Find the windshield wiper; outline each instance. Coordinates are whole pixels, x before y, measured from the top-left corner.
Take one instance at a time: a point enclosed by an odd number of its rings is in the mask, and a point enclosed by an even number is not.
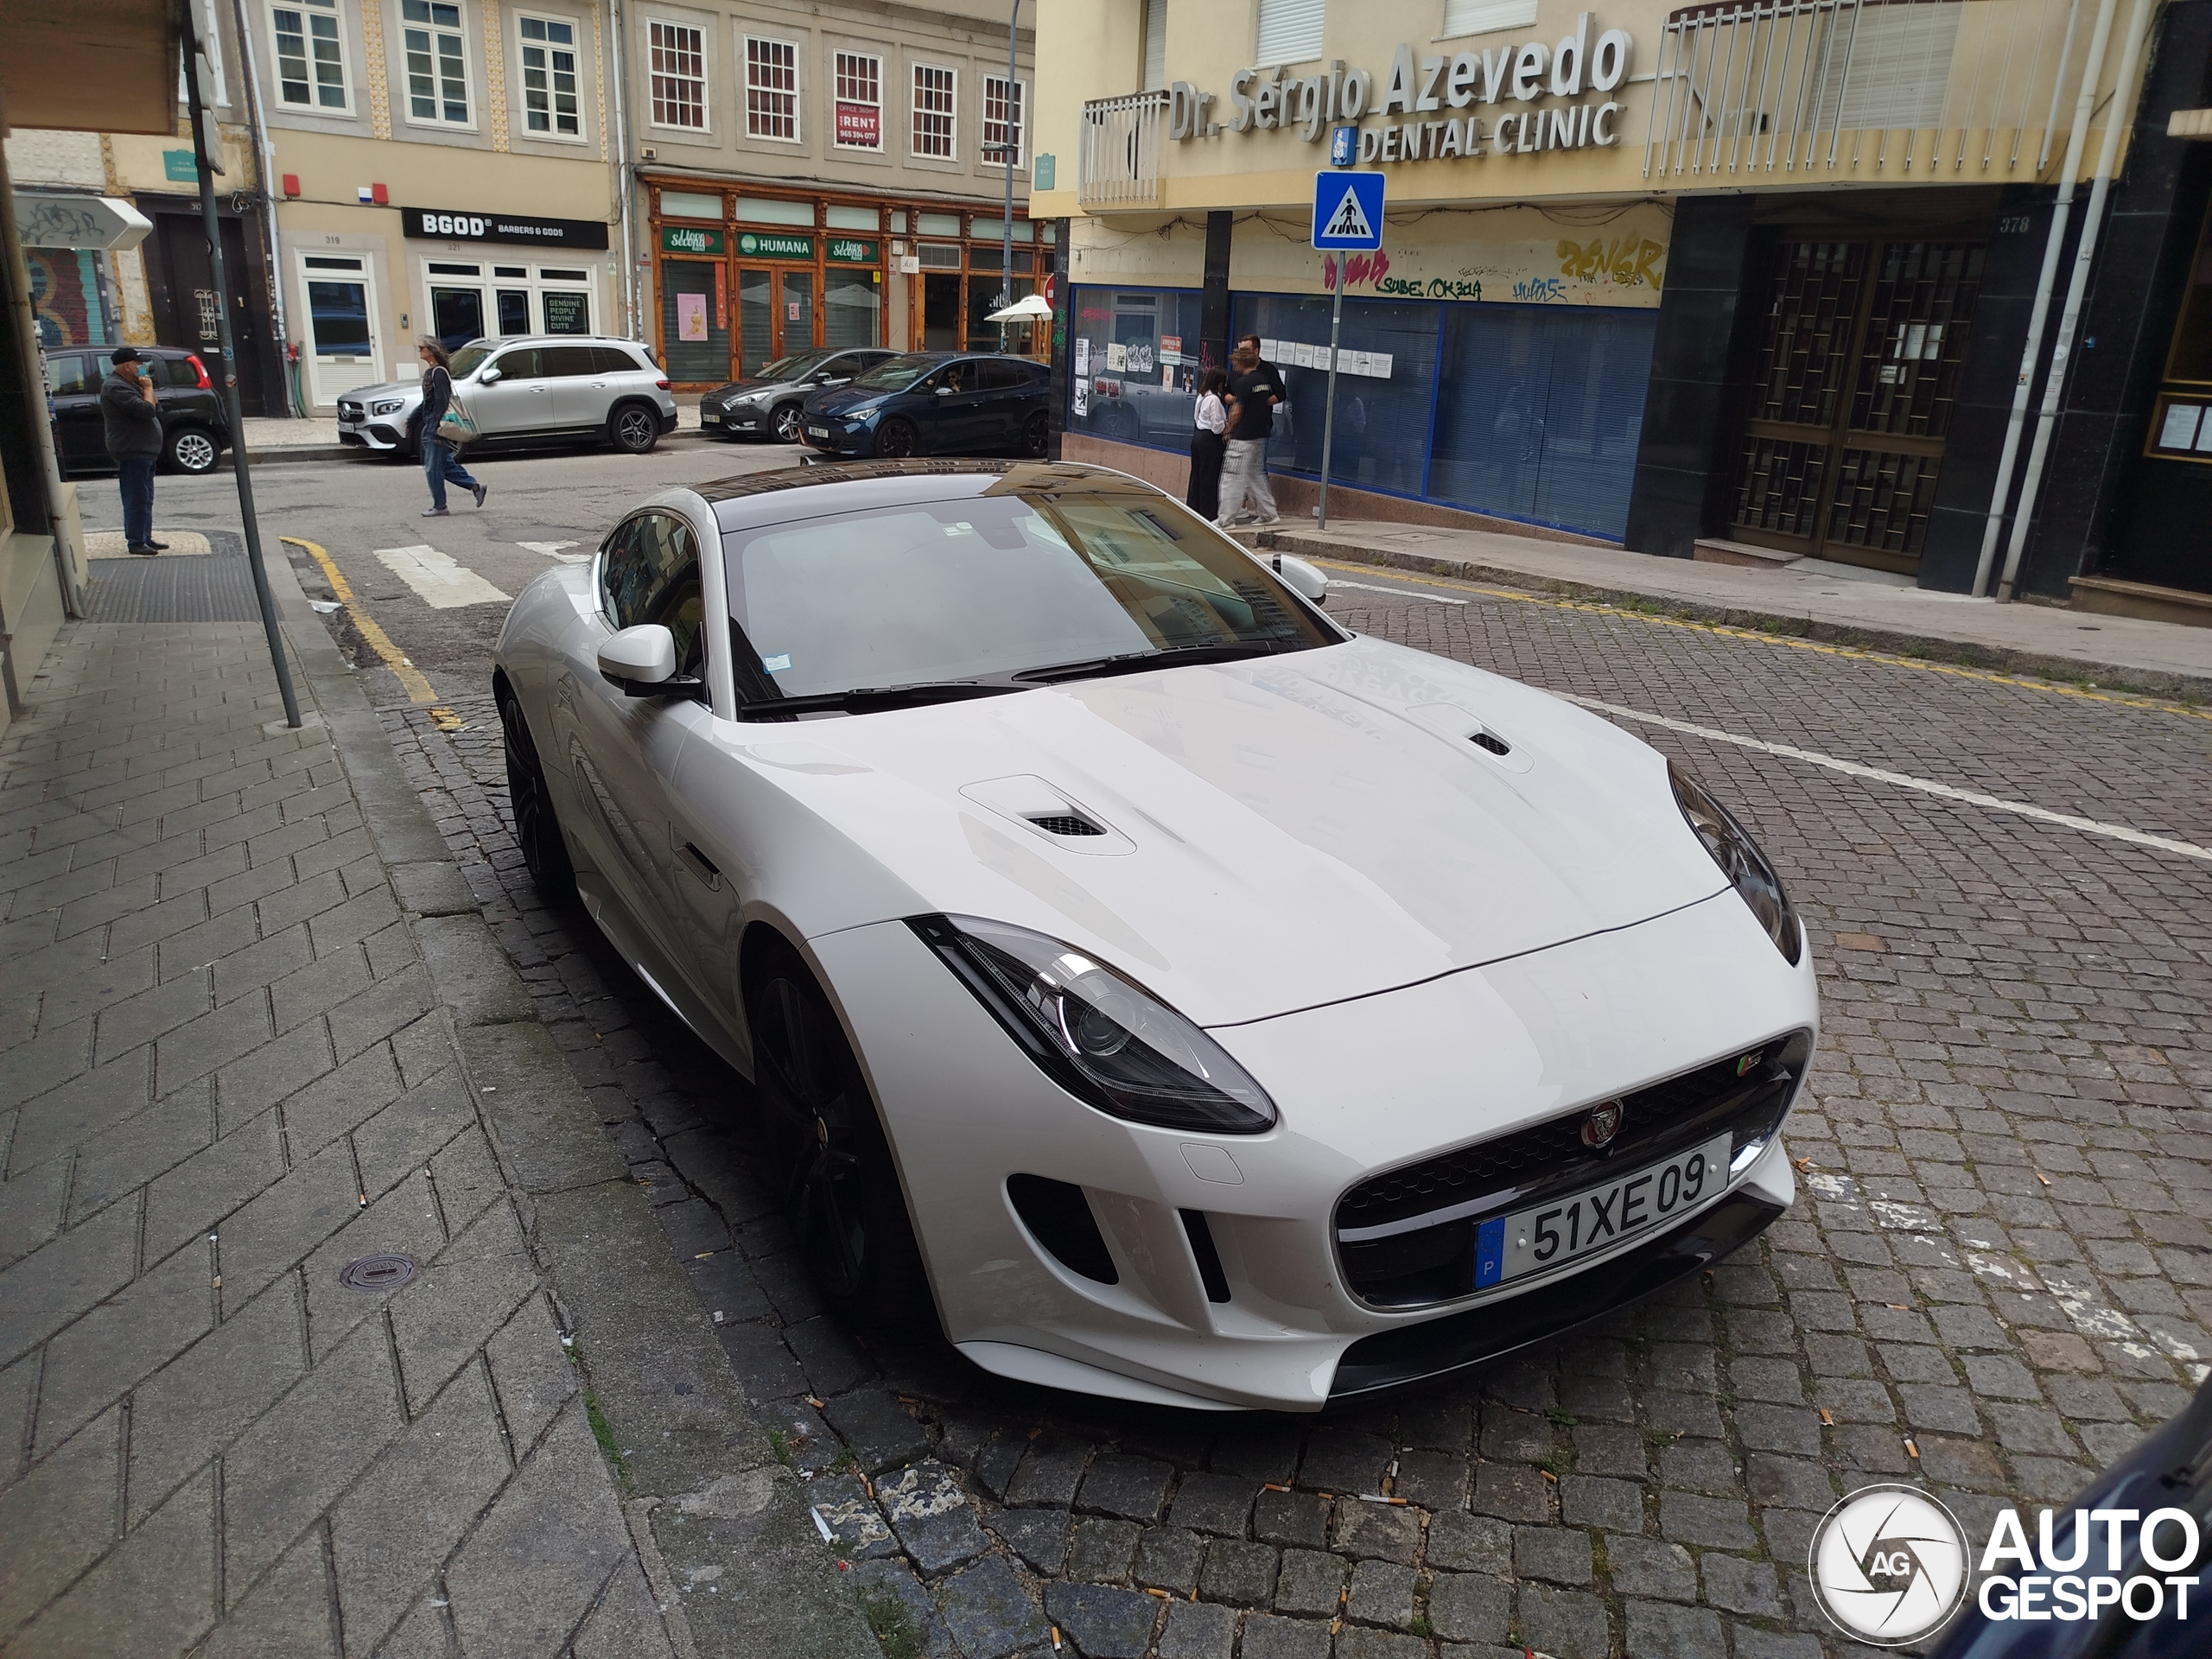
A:
[[[915,706],[1014,692],[1028,689],[1020,684],[961,680],[929,682],[880,687],[856,688],[843,691],[740,702],[736,711],[741,719],[819,712],[859,713],[893,708]]]
[[[1152,649],[1018,671],[1012,677],[1028,683],[1043,683],[1145,671],[1189,664],[1232,661],[1278,653],[1286,647],[1269,642],[1240,642]]]

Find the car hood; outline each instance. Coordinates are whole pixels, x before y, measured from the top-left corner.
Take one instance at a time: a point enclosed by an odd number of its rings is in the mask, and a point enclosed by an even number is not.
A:
[[[740,379],[721,385],[702,395],[702,402],[709,402],[730,397],[741,396],[787,385],[789,382],[772,382],[758,379]]]
[[[360,402],[365,407],[375,401],[399,397],[419,397],[421,388],[419,381],[381,383],[371,385],[348,388],[339,395],[347,401]]]
[[[717,722],[717,743],[766,775],[858,855],[852,880],[803,882],[810,913],[792,918],[810,934],[924,912],[976,914],[1039,930],[1109,961],[1204,1025],[1233,1024],[1375,993],[1644,920],[1713,896],[1726,884],[1675,806],[1662,755],[1595,715],[1516,683],[1404,647],[1365,639],[1279,658],[1101,679],[957,704],[776,727]],[[1030,820],[1072,810],[1105,834],[1056,837]],[[1469,741],[1479,727],[1510,747],[1503,759]]]
[[[859,404],[896,397],[902,394],[849,385],[818,391],[808,397],[805,405],[806,413],[817,415],[835,415]]]

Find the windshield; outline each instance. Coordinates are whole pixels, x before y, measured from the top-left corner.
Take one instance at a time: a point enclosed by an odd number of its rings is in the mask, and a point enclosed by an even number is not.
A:
[[[925,355],[909,355],[893,358],[880,363],[857,378],[853,384],[856,387],[874,391],[894,391],[905,390],[936,366],[942,359]]]
[[[498,341],[471,343],[453,353],[449,365],[449,374],[456,380],[465,378],[481,365],[497,346]]]
[[[760,665],[742,698],[815,696],[852,690],[994,677],[1006,683],[1022,671],[1082,664],[1057,680],[1123,669],[1096,660],[1198,648],[1215,655],[1296,650],[1337,643],[1341,637],[1251,556],[1168,497],[1096,487],[1068,491],[1004,480],[971,499],[870,509],[731,533],[724,541],[738,663]]]
[[[782,381],[799,378],[817,367],[830,355],[830,352],[817,350],[789,354],[768,363],[756,371],[753,378],[760,381]]]

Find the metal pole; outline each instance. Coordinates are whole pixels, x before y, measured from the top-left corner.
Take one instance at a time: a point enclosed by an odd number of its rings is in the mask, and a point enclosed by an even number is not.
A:
[[[1001,308],[1013,305],[1012,234],[1013,174],[1020,141],[1021,119],[1026,117],[1026,107],[1018,104],[1016,39],[1020,0],[1014,0],[1009,19],[1007,107],[1007,126],[1001,158],[1005,172],[1002,226],[1002,288]],[[1002,354],[1007,349],[1008,327],[1003,321],[999,324],[999,350]]]
[[[1335,276],[1332,284],[1333,294],[1319,496],[1317,512],[1318,528],[1325,532],[1327,527],[1327,506],[1336,404],[1338,349],[1344,279],[1344,257],[1340,252],[1336,257]]]
[[[232,453],[245,542],[257,596],[289,727],[298,729],[302,722],[265,569],[251,488],[238,385],[233,334],[219,226],[212,181],[214,158],[207,154],[207,134],[199,73],[200,53],[196,28],[188,4],[176,6],[183,38],[185,74],[204,228],[211,262],[211,279],[215,289],[225,404],[232,435]]]

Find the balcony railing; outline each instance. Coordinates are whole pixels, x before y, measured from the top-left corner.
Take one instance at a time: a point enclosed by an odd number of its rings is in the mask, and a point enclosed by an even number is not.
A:
[[[2027,177],[2041,173],[2072,114],[2071,82],[2088,43],[2088,5],[2077,0],[1746,0],[1693,6],[1672,13],[1663,29],[1654,85],[1644,168],[1646,177],[1798,173],[1918,177]]]
[[[1080,205],[1086,209],[1156,207],[1160,198],[1160,156],[1170,94],[1166,90],[1086,102],[1083,116],[1078,194]]]

